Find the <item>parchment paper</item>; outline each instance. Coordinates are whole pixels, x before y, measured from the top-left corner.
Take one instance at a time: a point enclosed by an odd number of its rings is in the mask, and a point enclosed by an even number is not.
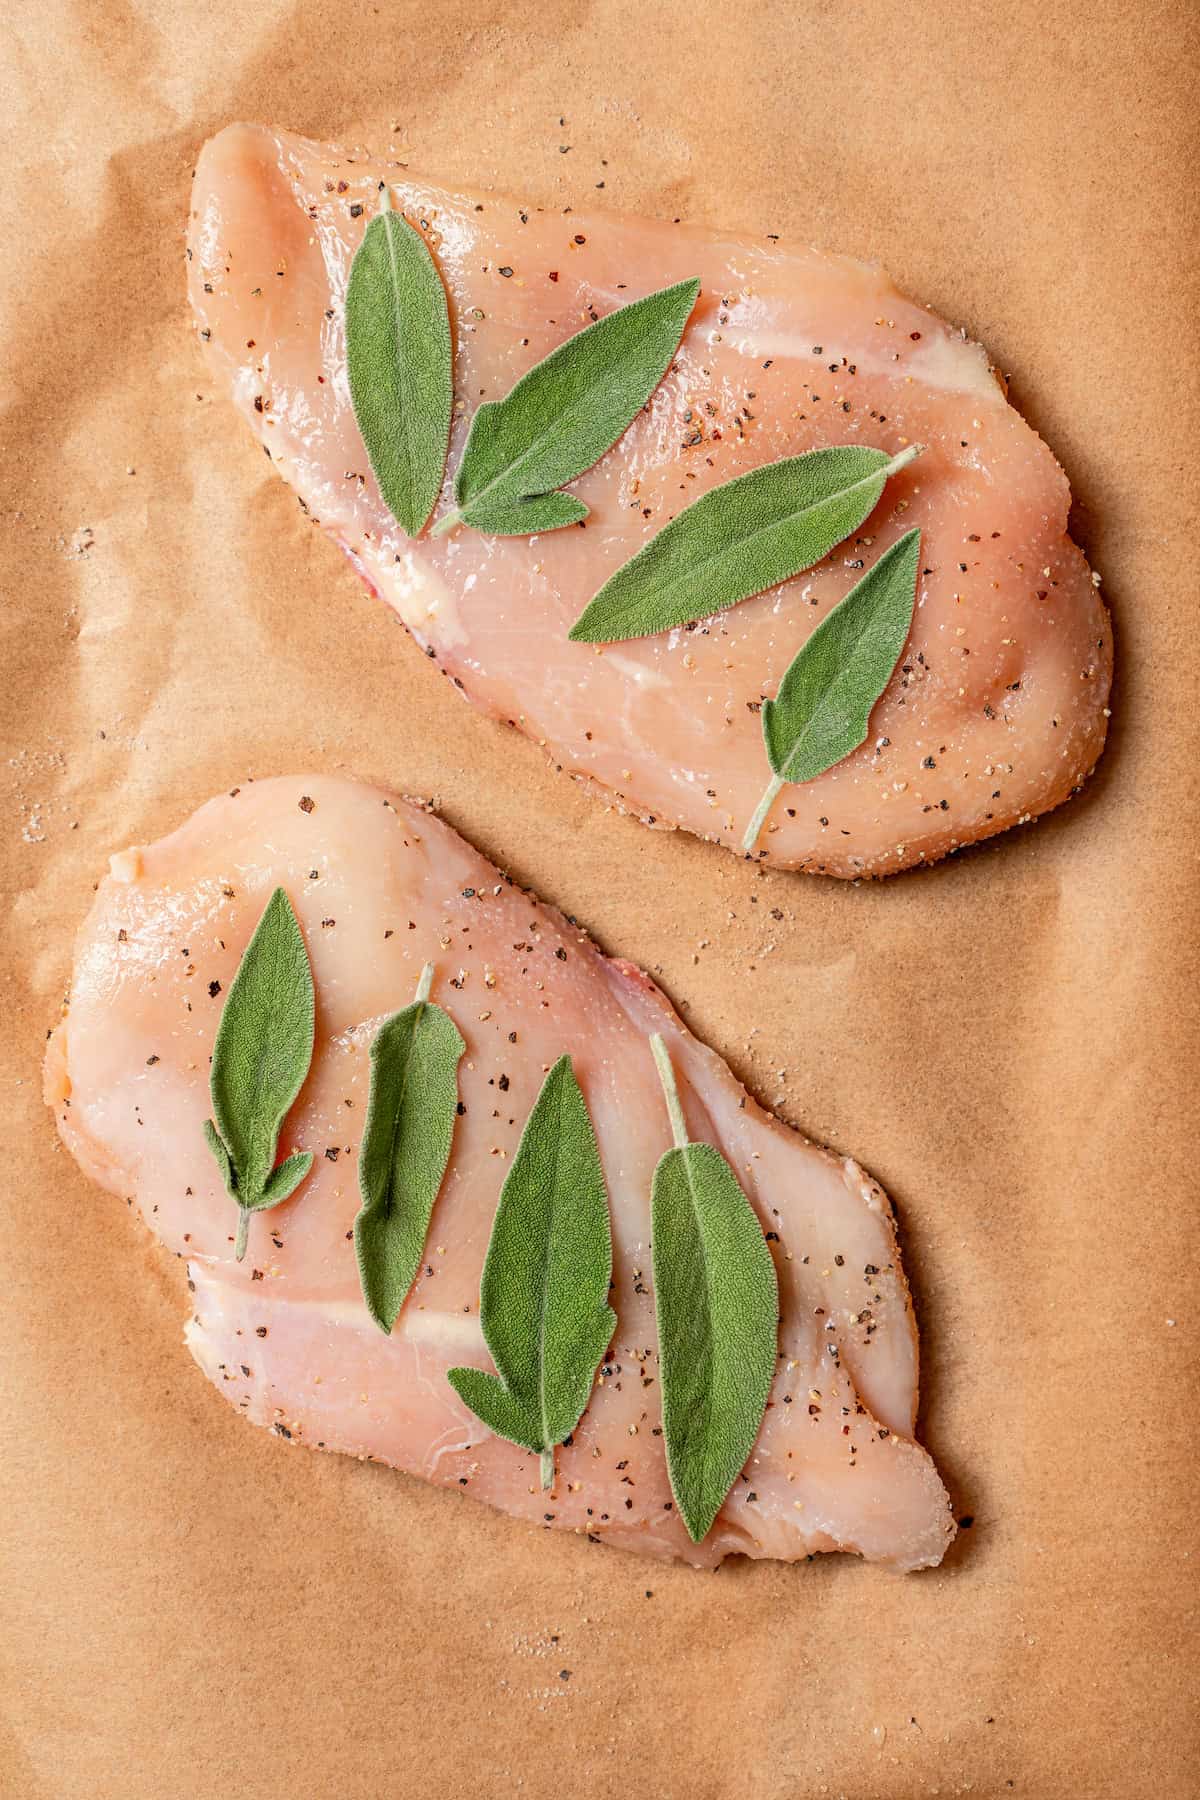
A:
[[[3,871],[6,880],[0,1325],[0,1791],[13,1797],[638,1796],[683,1800],[949,1795],[1190,1796],[1196,1792],[1197,1002],[1196,472],[1197,13],[1173,0],[963,0],[632,4],[627,0],[210,0],[18,0],[2,46],[7,225],[3,259]],[[897,1198],[924,1337],[922,1427],[968,1524],[942,1571],[900,1579],[842,1557],[697,1574],[531,1530],[381,1469],[287,1449],[239,1421],[182,1349],[185,1282],[118,1200],[89,1186],[60,1148],[39,1098],[38,1061],[69,976],[72,937],[110,850],[165,831],[212,793],[256,773],[338,769],[424,795],[488,854],[655,976],[758,1094],[815,1137],[860,1157]],[[466,709],[302,513],[205,376],[184,314],[182,240],[192,159],[202,138],[236,116],[388,148],[444,183],[493,183],[547,205],[589,202],[789,236],[885,260],[901,283],[985,342],[1074,481],[1078,532],[1116,612],[1118,679],[1110,749],[1085,795],[1055,817],[931,871],[863,889],[750,869],[697,841],[646,834],[557,778],[536,748]]]

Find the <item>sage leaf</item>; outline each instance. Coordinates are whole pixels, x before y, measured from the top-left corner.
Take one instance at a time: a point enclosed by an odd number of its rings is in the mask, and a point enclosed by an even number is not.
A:
[[[908,637],[914,609],[920,545],[920,530],[911,530],[891,546],[815,629],[786,671],[775,698],[763,701],[761,720],[768,759],[773,775],[743,838],[743,849],[752,851],[774,801],[784,784],[809,782],[846,757],[866,740],[870,713],[890,679]]]
[[[485,501],[473,509],[468,522],[474,529],[496,535],[529,535],[554,530],[580,522],[588,516],[588,507],[573,495],[560,491],[554,491],[543,495],[510,503],[498,501],[494,504]]]
[[[524,1128],[518,1149],[502,1190],[482,1274],[480,1314],[484,1338],[499,1375],[472,1368],[451,1368],[447,1375],[458,1396],[493,1432],[540,1455],[542,1488],[553,1485],[553,1450],[576,1427],[590,1396],[595,1371],[611,1339],[616,1320],[607,1300],[612,1272],[611,1232],[604,1175],[590,1116],[567,1055],[551,1068]]]
[[[572,641],[613,642],[650,635],[719,613],[812,567],[860,526],[880,500],[886,480],[920,454],[921,446],[911,446],[895,456],[863,446],[846,445],[817,450],[764,466],[713,489],[676,516],[604,584],[568,633]]]
[[[691,1539],[704,1539],[739,1472],[747,1462],[762,1423],[777,1360],[778,1292],[774,1263],[756,1215],[726,1159],[711,1145],[689,1142],[670,1057],[657,1033],[650,1042],[668,1105],[676,1145],[659,1160],[652,1183],[652,1258],[658,1329],[665,1448],[672,1492]]]
[[[429,999],[434,965],[425,965],[412,1003],[386,1020],[371,1043],[369,1097],[358,1168],[361,1206],[354,1225],[354,1239],[362,1292],[372,1318],[385,1333],[390,1333],[419,1268],[433,1209],[449,1160],[458,1100],[457,1066],[466,1046],[450,1016]]]
[[[233,1166],[227,1150],[211,1120],[205,1120],[203,1128],[207,1144],[218,1164],[224,1184],[232,1195],[235,1191]]]
[[[448,446],[453,400],[451,332],[445,288],[422,234],[391,208],[386,185],[381,192],[381,211],[369,225],[351,266],[345,304],[347,364],[352,405],[384,501],[408,537],[420,534],[440,494]]]
[[[456,510],[437,522],[435,536],[463,523],[484,531],[551,530],[586,517],[586,508],[576,500],[572,513],[562,506],[533,512],[534,524],[519,525],[521,503],[548,496],[589,469],[619,438],[659,384],[670,365],[699,292],[698,278],[662,289],[613,312],[568,339],[522,377],[503,400],[483,404],[475,413],[455,480]]]
[[[290,1196],[309,1172],[314,1158],[310,1152],[296,1152],[276,1167],[264,1185],[262,1205],[268,1207],[276,1205]]]
[[[275,1167],[279,1131],[309,1071],[314,1043],[315,997],[310,963],[300,927],[284,889],[275,889],[246,948],[226,998],[213,1049],[209,1084],[214,1120],[205,1121],[204,1135],[239,1214],[235,1253],[240,1262],[245,1253],[250,1214],[286,1200],[312,1168],[313,1154],[301,1150]]]

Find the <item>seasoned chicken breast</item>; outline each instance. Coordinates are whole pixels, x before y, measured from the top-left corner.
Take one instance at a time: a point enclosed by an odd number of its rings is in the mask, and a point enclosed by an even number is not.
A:
[[[411,177],[406,169],[267,128],[234,125],[209,142],[197,163],[188,248],[189,293],[211,367],[311,516],[340,543],[365,578],[475,705],[531,735],[564,768],[656,825],[678,826],[736,849],[769,777],[758,713],[810,632],[890,543],[915,525],[924,533],[916,609],[906,650],[872,715],[866,743],[825,774],[779,795],[754,854],[777,865],[844,876],[883,875],[932,859],[1059,805],[1087,776],[1103,748],[1111,670],[1110,624],[1082,555],[1066,534],[1069,487],[1051,452],[1010,407],[982,349],[900,294],[879,267],[766,242],[611,216],[547,213],[490,194],[456,195]],[[644,413],[573,490],[591,509],[586,524],[531,538],[494,538],[461,527],[446,537],[408,539],[382,503],[350,405],[342,311],[349,265],[387,179],[393,201],[424,231],[448,290],[456,348],[456,416],[446,482],[453,476],[470,416],[591,319],[664,285],[698,274],[703,288],[673,366]],[[845,442],[925,452],[892,480],[862,530],[811,572],[693,627],[603,647],[568,641],[569,628],[604,581],[680,510],[713,486],[784,456]]]
[[[162,842],[115,855],[79,939],[68,1009],[47,1051],[46,1092],[65,1142],[87,1174],[136,1203],[163,1245],[187,1259],[192,1311],[186,1337],[197,1362],[233,1407],[286,1440],[380,1460],[529,1520],[709,1566],[731,1552],[788,1559],[843,1548],[903,1570],[938,1563],[954,1532],[947,1497],[928,1454],[914,1441],[918,1344],[888,1199],[855,1162],[822,1151],[759,1109],[714,1053],[693,1039],[646,975],[598,953],[581,930],[512,885],[434,816],[368,786],[317,776],[261,781],[211,801]],[[554,1492],[542,1493],[536,1457],[492,1435],[458,1400],[445,1375],[451,1365],[490,1366],[479,1323],[479,1279],[501,1185],[546,1069],[569,1053],[594,1123],[611,1203],[617,1329],[580,1425],[558,1456]],[[663,1450],[649,1234],[651,1173],[672,1137],[649,1046],[652,1032],[666,1037],[692,1138],[716,1145],[731,1162],[766,1232],[778,1273],[781,1317],[777,1371],[758,1443],[705,1541],[694,1546],[673,1506]],[[289,1201],[252,1217],[246,1261],[233,1257],[237,1214],[205,1141],[211,1051],[225,995],[269,894],[283,886],[303,928],[316,984],[316,1048],[309,1076],[285,1125],[278,1151],[312,1150],[315,1168]],[[369,1087],[368,1045],[385,1016],[410,1002],[424,963],[434,962],[433,994],[466,1040],[450,1165],[434,1210],[423,1268],[390,1337],[373,1324],[360,1293],[351,1229],[359,1203],[356,1165]]]

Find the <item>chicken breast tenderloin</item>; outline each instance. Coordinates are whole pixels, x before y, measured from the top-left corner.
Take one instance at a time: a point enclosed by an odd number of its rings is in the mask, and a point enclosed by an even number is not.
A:
[[[193,1310],[185,1335],[197,1362],[232,1406],[286,1440],[379,1460],[522,1517],[647,1552],[714,1566],[729,1552],[787,1559],[843,1548],[902,1570],[937,1564],[954,1533],[947,1497],[929,1456],[914,1440],[918,1344],[888,1199],[855,1162],[823,1152],[761,1110],[714,1053],[695,1041],[645,974],[598,953],[582,930],[512,885],[436,817],[368,786],[319,776],[261,781],[212,800],[162,842],[115,855],[79,939],[68,1008],[46,1054],[46,1094],[65,1142],[87,1174],[136,1203],[163,1244],[187,1259]],[[481,1269],[502,1181],[547,1067],[569,1052],[594,1121],[611,1201],[617,1330],[580,1425],[558,1457],[554,1493],[541,1492],[536,1458],[494,1436],[460,1403],[444,1375],[455,1363],[490,1367],[477,1314]],[[777,1373],[757,1446],[704,1543],[692,1545],[672,1504],[663,1451],[649,1233],[651,1172],[672,1138],[647,1038],[665,1034],[692,1134],[728,1156],[766,1229],[779,1276],[781,1319]],[[224,998],[254,926],[275,886],[285,887],[307,939],[316,985],[316,1048],[310,1074],[283,1131],[279,1150],[312,1149],[316,1166],[291,1200],[252,1219],[246,1262],[234,1262],[235,1212],[201,1132],[210,1110],[207,1070]],[[461,1105],[448,1172],[434,1212],[423,1269],[390,1338],[372,1323],[360,1295],[351,1229],[359,1201],[355,1165],[369,1090],[368,1044],[385,1015],[409,1002],[425,961],[435,963],[434,997],[453,1017],[468,1046],[459,1070]]]
[[[1049,450],[1010,407],[982,349],[900,294],[880,268],[833,256],[616,216],[545,213],[499,197],[454,195],[410,177],[406,169],[262,127],[234,125],[205,145],[196,170],[188,250],[189,295],[211,367],[302,502],[460,689],[482,709],[530,734],[562,767],[653,824],[681,827],[736,849],[769,777],[758,713],[810,632],[886,547],[913,525],[924,531],[917,604],[907,649],[874,711],[863,747],[814,781],[782,791],[754,854],[775,864],[847,877],[884,875],[937,857],[1057,806],[1088,776],[1104,744],[1111,671],[1111,626],[1082,554],[1066,535],[1069,486]],[[585,525],[529,539],[490,538],[463,527],[445,538],[408,540],[382,503],[350,405],[342,311],[350,263],[387,177],[395,203],[425,230],[448,289],[456,347],[456,410],[445,497],[472,412],[590,320],[664,284],[699,274],[703,289],[671,372],[613,451],[571,488],[591,509]],[[892,481],[864,529],[813,571],[694,627],[606,647],[568,642],[567,631],[603,582],[683,507],[717,484],[784,456],[843,442],[895,451],[918,442],[926,452]]]

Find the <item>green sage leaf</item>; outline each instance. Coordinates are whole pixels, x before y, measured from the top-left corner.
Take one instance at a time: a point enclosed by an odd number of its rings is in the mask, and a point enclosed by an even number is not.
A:
[[[495,1433],[541,1455],[542,1485],[549,1488],[553,1479],[553,1449],[575,1428],[590,1398],[595,1371],[611,1339],[616,1321],[608,1302],[612,1265],[611,1233],[604,1175],[588,1110],[567,1055],[551,1068],[527,1121],[497,1209],[481,1282],[481,1326],[498,1375],[471,1368],[451,1368],[447,1376],[462,1400]]]
[[[660,1357],[664,1438],[671,1489],[692,1541],[700,1542],[708,1532],[735,1479],[748,1460],[763,1419],[776,1364],[778,1323],[778,1290],[774,1264],[760,1224],[730,1165],[715,1147],[688,1141],[669,1055],[660,1036],[650,1039],[672,1121],[675,1144],[659,1161],[652,1183],[652,1256]]]
[[[427,521],[440,493],[449,440],[453,398],[451,334],[445,288],[422,234],[391,208],[385,186],[379,215],[370,223],[351,266],[345,305],[347,364],[353,409],[384,501],[407,535],[417,536]]]
[[[511,503],[499,501],[494,504],[483,502],[472,510],[468,522],[474,529],[496,535],[529,535],[554,530],[580,522],[588,516],[588,507],[573,495],[560,491],[554,491],[543,495]]]
[[[372,1317],[384,1332],[390,1333],[412,1285],[423,1254],[431,1215],[449,1159],[458,1099],[457,1066],[466,1046],[450,1016],[428,998],[434,966],[427,964],[412,1003],[386,1020],[373,1040],[370,1051],[371,1081],[358,1173],[362,1204],[353,1229],[362,1293]]]
[[[437,522],[435,536],[461,523],[486,531],[551,530],[586,517],[586,507],[574,500],[571,512],[560,503],[524,516],[535,521],[519,526],[521,504],[549,495],[591,468],[623,433],[657,387],[671,363],[700,289],[697,278],[657,291],[600,319],[563,343],[520,379],[504,399],[478,407],[454,482],[458,509]]]
[[[211,1058],[210,1091],[215,1121],[205,1121],[204,1132],[227,1189],[240,1207],[236,1257],[244,1256],[249,1214],[286,1200],[312,1168],[312,1153],[299,1151],[275,1168],[279,1132],[309,1070],[314,1042],[315,996],[310,964],[301,929],[284,889],[275,889],[248,944],[226,998]]]
[[[568,635],[575,641],[612,642],[650,635],[719,613],[812,567],[861,525],[879,501],[887,479],[921,453],[916,445],[891,458],[877,449],[847,445],[813,451],[759,468],[708,492],[668,523],[644,548],[612,575],[587,606]]]
[[[211,1119],[205,1120],[203,1128],[206,1141],[210,1150],[218,1164],[224,1184],[231,1195],[236,1193],[235,1177],[230,1156]]]
[[[890,679],[908,637],[914,609],[920,545],[920,530],[911,530],[890,547],[811,634],[786,671],[775,698],[763,701],[761,723],[772,776],[745,835],[742,848],[752,850],[772,805],[783,784],[809,782],[846,757],[866,740],[870,714]]]
[[[260,1207],[270,1207],[280,1203],[291,1195],[310,1171],[314,1159],[311,1152],[297,1152],[290,1156],[274,1170],[264,1185]]]

